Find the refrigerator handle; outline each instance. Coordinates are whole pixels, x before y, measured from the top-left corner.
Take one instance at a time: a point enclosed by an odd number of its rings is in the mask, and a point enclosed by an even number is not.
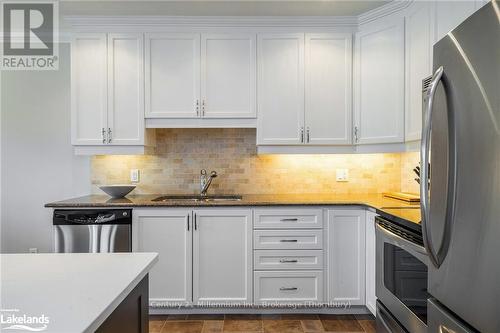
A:
[[[432,111],[435,94],[437,87],[442,77],[444,70],[442,66],[435,71],[428,89],[427,97],[424,101],[424,118],[422,130],[420,156],[421,158],[421,166],[420,189],[422,229],[424,245],[428,253],[430,260],[437,269],[441,264],[440,260],[435,250],[430,233],[429,216],[429,152],[430,144]]]

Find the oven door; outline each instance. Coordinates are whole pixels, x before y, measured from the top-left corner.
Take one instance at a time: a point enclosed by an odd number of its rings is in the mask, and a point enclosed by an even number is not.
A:
[[[427,332],[427,272],[428,258],[424,247],[411,241],[412,237],[411,231],[406,235],[404,229],[397,230],[385,227],[391,222],[379,223],[383,220],[378,217],[376,225],[376,294],[378,299],[406,330],[412,333]]]

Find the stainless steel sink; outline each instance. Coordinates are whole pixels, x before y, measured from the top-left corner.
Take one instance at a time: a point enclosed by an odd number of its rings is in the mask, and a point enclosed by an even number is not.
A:
[[[187,201],[200,202],[207,201],[205,202],[216,201],[241,201],[242,197],[238,195],[210,195],[206,196],[194,195],[169,195],[165,196],[161,196],[151,200],[157,202],[180,201]]]

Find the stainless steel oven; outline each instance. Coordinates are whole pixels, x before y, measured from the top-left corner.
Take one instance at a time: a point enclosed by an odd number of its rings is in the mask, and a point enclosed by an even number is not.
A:
[[[421,233],[377,216],[376,221],[376,293],[378,301],[377,308],[377,332],[399,332],[422,333],[427,332],[427,284],[428,258],[424,247]]]

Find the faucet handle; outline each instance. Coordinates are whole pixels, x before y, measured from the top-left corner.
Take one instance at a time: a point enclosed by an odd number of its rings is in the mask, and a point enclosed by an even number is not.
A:
[[[202,177],[203,176],[207,175],[207,173],[206,169],[202,169],[200,173],[201,173]]]
[[[210,175],[210,177],[214,178],[218,176],[217,172],[216,171],[212,171]]]

